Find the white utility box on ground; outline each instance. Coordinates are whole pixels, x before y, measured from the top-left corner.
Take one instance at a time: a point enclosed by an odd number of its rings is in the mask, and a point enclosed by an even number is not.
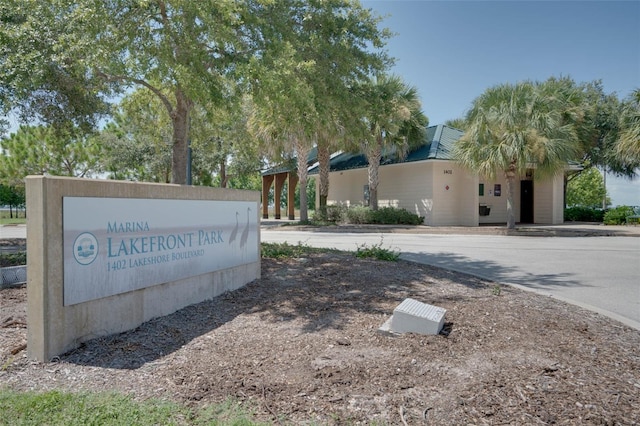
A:
[[[395,333],[405,333],[409,332],[421,334],[439,334],[443,327],[446,310],[443,308],[426,304],[410,298],[408,298],[395,308],[392,316],[380,329],[381,331]]]

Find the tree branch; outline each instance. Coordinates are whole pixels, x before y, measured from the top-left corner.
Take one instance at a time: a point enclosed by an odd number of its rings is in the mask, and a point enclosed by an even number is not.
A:
[[[161,90],[142,79],[135,78],[129,77],[122,75],[109,75],[99,70],[95,70],[96,74],[97,75],[102,78],[109,82],[118,81],[124,81],[133,83],[138,84],[149,89],[153,93],[160,98],[160,99],[165,106],[170,116],[173,114],[174,108],[168,98],[163,94]]]

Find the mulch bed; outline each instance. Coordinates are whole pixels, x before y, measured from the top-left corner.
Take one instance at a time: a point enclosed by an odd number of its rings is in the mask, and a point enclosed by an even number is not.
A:
[[[257,419],[286,424],[465,424],[565,424],[640,425],[640,332],[601,315],[549,298],[426,265],[358,259],[347,253],[325,253],[284,260],[262,259],[262,278],[241,289],[148,322],[134,330],[85,342],[81,347],[44,364],[26,359],[26,287],[0,290],[0,383],[14,390],[117,390],[141,399],[153,397],[169,399],[198,407],[233,397],[254,408]],[[444,334],[433,336],[410,334],[392,337],[377,330],[407,296],[446,309]]]

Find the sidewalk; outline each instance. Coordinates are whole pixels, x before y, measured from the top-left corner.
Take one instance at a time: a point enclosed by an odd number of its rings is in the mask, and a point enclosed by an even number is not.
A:
[[[400,225],[335,225],[325,226],[297,225],[298,221],[294,221],[286,219],[261,219],[261,227],[270,230],[285,231],[289,230],[319,232],[385,233],[434,234],[481,235],[503,235],[549,237],[621,236],[640,237],[640,226],[624,226],[604,225],[592,223],[570,222],[559,225],[539,225],[531,224],[517,225],[515,230],[508,230],[505,225],[484,225],[476,227],[451,226],[433,227],[422,225],[418,226]]]
[[[339,225],[323,226],[297,225],[298,221],[285,219],[278,220],[274,219],[261,219],[260,224],[261,228],[280,231],[293,230],[297,231],[326,232],[374,233],[438,234],[475,235],[502,235],[548,237],[620,236],[635,237],[640,237],[640,225],[619,226],[588,223],[567,223],[559,225],[537,225],[531,224],[517,225],[515,230],[509,230],[503,225],[492,225],[475,227],[447,226],[440,227],[399,225]],[[0,240],[7,239],[26,239],[26,225],[1,225],[0,230]]]

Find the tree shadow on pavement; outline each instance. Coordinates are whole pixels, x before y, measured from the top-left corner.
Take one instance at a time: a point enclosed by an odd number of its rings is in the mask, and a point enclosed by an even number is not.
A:
[[[544,289],[574,287],[590,287],[574,279],[572,274],[567,273],[557,274],[537,274],[524,271],[515,267],[506,267],[495,262],[483,260],[483,261],[476,260],[453,253],[442,252],[438,253],[403,253],[400,258],[412,262],[429,265],[464,273],[488,280],[506,284],[517,284],[529,288],[539,290]]]

